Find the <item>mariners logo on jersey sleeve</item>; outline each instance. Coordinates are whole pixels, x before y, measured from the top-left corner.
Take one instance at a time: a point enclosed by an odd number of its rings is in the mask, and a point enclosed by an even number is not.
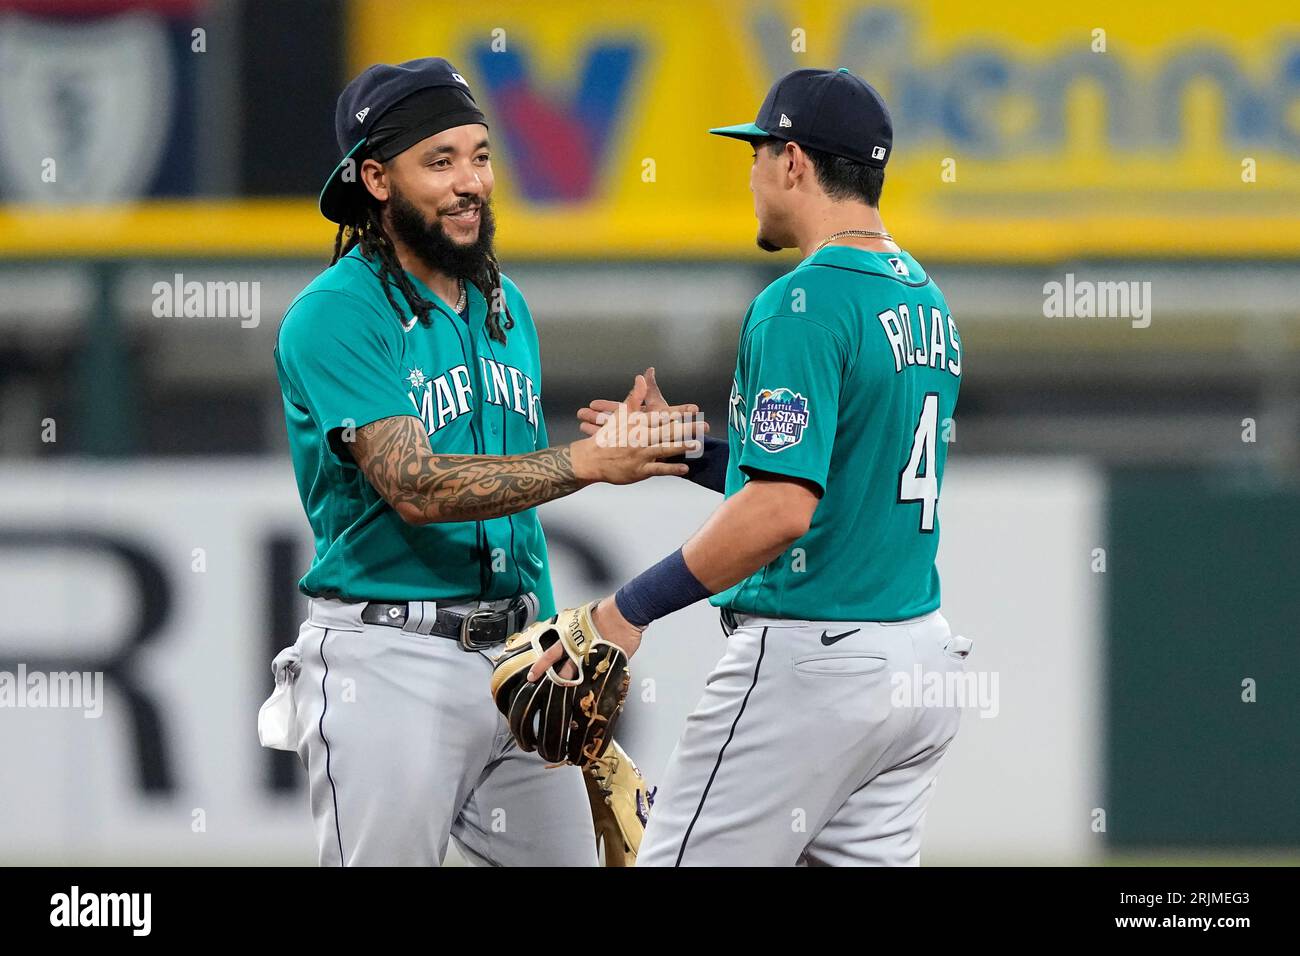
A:
[[[738,382],[733,378],[729,402],[729,423],[731,428],[737,432],[740,441],[743,445],[746,440],[746,432],[747,418],[744,398]]]
[[[750,424],[750,438],[761,447],[770,452],[779,452],[799,444],[809,420],[808,402],[805,397],[787,388],[761,389],[756,396]]]

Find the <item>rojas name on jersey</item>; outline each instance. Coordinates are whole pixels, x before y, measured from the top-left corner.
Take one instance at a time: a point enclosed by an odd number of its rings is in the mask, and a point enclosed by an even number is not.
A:
[[[938,308],[917,304],[914,315],[908,304],[900,304],[894,308],[881,311],[877,316],[894,354],[895,373],[918,366],[946,370],[956,377],[961,375],[961,341],[951,315],[944,315]]]

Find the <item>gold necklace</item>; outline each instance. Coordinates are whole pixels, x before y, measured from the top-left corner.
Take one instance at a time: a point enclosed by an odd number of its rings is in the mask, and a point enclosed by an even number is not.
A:
[[[887,233],[860,229],[847,229],[832,234],[824,239],[815,247],[810,255],[815,254],[835,239],[850,236],[864,238],[875,238],[893,241],[892,236]]]

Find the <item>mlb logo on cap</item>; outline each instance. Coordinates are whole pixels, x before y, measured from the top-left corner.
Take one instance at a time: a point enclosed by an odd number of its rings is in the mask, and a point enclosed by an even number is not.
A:
[[[883,160],[886,155],[886,147],[882,146],[875,146],[872,150],[872,159]]]

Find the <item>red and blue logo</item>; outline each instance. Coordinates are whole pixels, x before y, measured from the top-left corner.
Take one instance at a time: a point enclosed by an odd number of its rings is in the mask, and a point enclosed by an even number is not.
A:
[[[525,56],[514,50],[493,52],[486,44],[473,52],[478,73],[490,94],[492,112],[501,125],[501,134],[511,158],[511,175],[519,181],[523,195],[532,202],[580,202],[594,197],[597,179],[609,155],[618,119],[627,112],[624,107],[642,51],[633,43],[607,41],[590,46],[574,92],[567,102],[557,95],[539,90]]]

